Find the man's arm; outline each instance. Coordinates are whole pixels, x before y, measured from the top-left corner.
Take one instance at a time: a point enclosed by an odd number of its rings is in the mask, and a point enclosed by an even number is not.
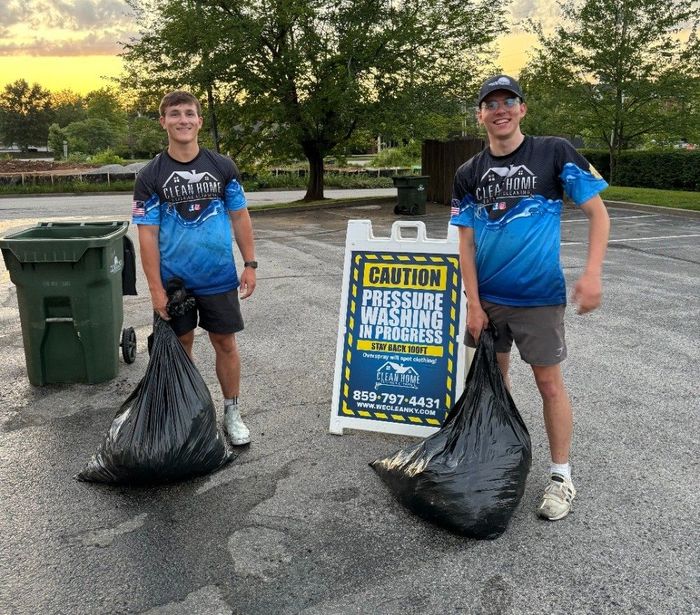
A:
[[[232,223],[235,240],[242,257],[245,262],[255,260],[254,234],[249,212],[247,208],[244,208],[229,212],[230,218]],[[244,299],[250,296],[254,292],[256,284],[256,270],[250,267],[244,267],[240,275],[240,298]]]
[[[575,285],[572,294],[572,301],[577,304],[577,311],[580,315],[594,310],[600,305],[602,297],[602,290],[601,273],[609,236],[610,222],[607,210],[600,196],[597,195],[580,205],[589,221],[588,252],[585,270]]]
[[[143,270],[146,277],[152,301],[153,308],[165,321],[170,319],[166,311],[167,299],[167,295],[162,282],[160,271],[159,234],[159,226],[155,225],[138,225],[138,235],[141,261]]]
[[[474,340],[478,340],[482,330],[486,328],[489,322],[488,317],[481,306],[478,287],[478,277],[476,268],[474,235],[474,231],[472,227],[459,226],[458,230],[460,263],[463,282],[467,299],[467,327]]]

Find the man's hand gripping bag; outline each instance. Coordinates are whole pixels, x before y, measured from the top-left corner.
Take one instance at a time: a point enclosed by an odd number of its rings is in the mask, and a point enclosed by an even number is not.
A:
[[[503,533],[524,492],[527,475],[531,464],[531,444],[528,431],[505,385],[497,363],[493,335],[489,329],[482,333],[468,376],[464,392],[449,413],[441,429],[418,444],[399,451],[389,457],[376,460],[370,464],[402,504],[420,517],[462,535],[479,539],[493,539]]]
[[[145,375],[129,398],[122,404],[99,450],[75,478],[79,480],[109,483],[153,483],[174,481],[212,472],[231,460],[233,455],[216,423],[216,412],[207,386],[197,369],[168,323],[156,316],[154,327],[154,343]]]

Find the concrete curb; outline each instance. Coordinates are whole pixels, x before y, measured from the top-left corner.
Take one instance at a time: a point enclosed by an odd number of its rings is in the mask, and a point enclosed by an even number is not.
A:
[[[321,209],[327,209],[340,208],[360,205],[379,204],[383,204],[396,201],[396,197],[392,196],[386,197],[375,197],[369,196],[346,199],[329,199],[322,201],[316,201],[307,203],[303,203],[298,201],[287,203],[255,205],[249,203],[248,208],[251,214],[268,214],[282,210],[286,212],[307,211]]]

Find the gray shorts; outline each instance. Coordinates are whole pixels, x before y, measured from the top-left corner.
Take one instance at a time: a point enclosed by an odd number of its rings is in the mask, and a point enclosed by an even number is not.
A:
[[[531,365],[544,366],[560,364],[567,357],[564,324],[565,305],[529,307],[516,307],[495,304],[482,300],[482,306],[492,324],[496,327],[498,336],[495,342],[496,352],[509,353],[514,340],[523,361]],[[464,342],[471,347],[477,346],[467,330]]]
[[[177,336],[181,336],[195,329],[198,325],[210,333],[221,334],[232,334],[243,330],[243,322],[238,295],[238,288],[228,292],[215,295],[195,296],[195,307],[183,315],[174,317],[169,321]]]

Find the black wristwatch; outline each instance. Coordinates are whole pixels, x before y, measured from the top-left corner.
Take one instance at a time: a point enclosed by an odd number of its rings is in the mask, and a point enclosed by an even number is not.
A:
[[[258,267],[258,262],[254,260],[250,261],[245,261],[244,263],[244,267],[249,267],[253,269],[257,269]]]

